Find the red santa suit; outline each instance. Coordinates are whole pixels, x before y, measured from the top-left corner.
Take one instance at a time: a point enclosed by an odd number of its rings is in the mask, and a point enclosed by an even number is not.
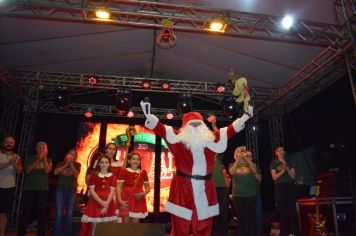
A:
[[[185,144],[181,142],[177,135],[179,132],[171,127],[161,124],[156,116],[148,114],[145,126],[150,129],[154,130],[156,134],[162,137],[175,157],[175,163],[177,171],[172,180],[169,198],[166,204],[166,211],[172,213],[172,236],[182,236],[189,235],[189,226],[192,225],[193,235],[197,235],[202,236],[211,234],[212,217],[219,214],[219,206],[217,200],[215,187],[211,177],[213,170],[215,153],[223,153],[226,149],[228,139],[243,129],[245,122],[250,116],[244,116],[234,122],[229,127],[221,128],[219,133],[215,135],[215,139],[206,145],[207,146],[187,148]],[[182,127],[184,127],[193,121],[203,121],[202,116],[196,112],[189,112],[183,118],[183,123]]]

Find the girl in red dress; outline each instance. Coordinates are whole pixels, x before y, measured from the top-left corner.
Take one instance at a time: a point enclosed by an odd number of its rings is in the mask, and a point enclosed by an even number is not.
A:
[[[115,193],[115,189],[117,184],[117,178],[111,171],[111,164],[110,159],[106,156],[101,156],[98,160],[98,164],[96,168],[94,173],[92,173],[89,179],[89,186],[90,196],[84,213],[81,220],[82,223],[80,233],[81,236],[87,236],[94,235],[95,231],[96,223],[105,222],[112,222],[117,220],[117,217],[115,213],[116,207],[113,200],[112,200]]]
[[[108,143],[105,148],[105,155],[110,158],[111,164],[111,169],[113,174],[118,178],[119,176],[122,164],[120,161],[116,160],[117,150],[117,145],[114,143]]]
[[[149,193],[150,189],[149,184],[147,173],[145,170],[141,170],[141,159],[139,153],[131,153],[128,157],[128,168],[122,169],[119,178],[117,190],[117,198],[120,205],[119,211],[124,211],[129,213],[125,216],[123,216],[123,223],[139,223],[140,218],[144,218],[148,215],[147,211],[146,200],[145,196]]]

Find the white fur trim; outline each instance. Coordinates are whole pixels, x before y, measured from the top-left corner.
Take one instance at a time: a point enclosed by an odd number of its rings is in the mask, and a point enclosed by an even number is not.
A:
[[[203,220],[219,214],[219,205],[217,204],[213,206],[209,206],[205,188],[205,180],[198,180],[192,179],[191,181],[193,190],[193,194],[196,210],[197,208],[197,214],[198,220]],[[207,174],[207,165],[206,158],[204,154],[204,148],[198,148],[192,150],[193,157],[193,161],[192,175],[203,175],[203,176]]]
[[[170,126],[164,125],[165,127],[166,134],[166,138],[167,142],[171,144],[175,144],[179,142],[178,136],[174,133],[173,128]]]
[[[141,218],[142,219],[148,216],[148,212],[136,213],[138,212],[129,212],[129,217],[137,218]]]
[[[192,218],[192,210],[189,209],[175,204],[171,202],[167,201],[166,203],[165,210],[170,213],[180,217],[187,220],[191,220]]]
[[[90,222],[98,223],[105,222],[117,221],[118,217],[117,216],[103,217],[96,218],[90,217],[86,215],[83,215],[81,219],[81,222],[85,223]]]
[[[220,131],[220,135],[219,140],[218,142],[212,142],[207,145],[207,148],[216,153],[222,153],[226,150],[227,146],[228,139],[227,136],[227,127],[225,127],[218,130]]]
[[[232,125],[236,133],[237,131],[237,133],[243,130],[245,126],[244,127],[244,123],[240,121],[240,118],[239,118],[233,122]]]
[[[212,206],[209,206],[208,203],[207,196],[205,190],[205,181],[192,179],[191,182],[192,182],[193,194],[194,198],[195,206],[197,210],[197,214],[198,220],[202,220],[215,216],[219,214],[219,204],[216,204]]]
[[[145,127],[151,130],[152,130],[157,126],[159,119],[154,115],[149,115],[145,118],[147,118],[145,122]]]

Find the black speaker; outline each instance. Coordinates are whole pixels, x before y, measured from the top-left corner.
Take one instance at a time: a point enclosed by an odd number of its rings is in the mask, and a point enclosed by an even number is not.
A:
[[[115,236],[119,235],[126,236],[165,236],[165,224],[155,223],[103,223],[99,223],[96,228],[95,232],[95,236]]]

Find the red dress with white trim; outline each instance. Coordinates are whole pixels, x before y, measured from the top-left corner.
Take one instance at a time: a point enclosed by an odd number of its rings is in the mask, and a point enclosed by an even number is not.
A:
[[[149,183],[147,172],[144,170],[133,170],[130,168],[122,169],[119,178],[118,182],[123,183],[123,186],[121,196],[122,200],[128,202],[128,208],[129,216],[135,218],[144,218],[148,215],[146,201],[145,197],[138,199],[135,196],[136,193],[144,192],[144,185]]]
[[[104,208],[90,195],[87,206],[80,222],[95,222],[93,223],[102,222],[108,222],[117,220],[117,216],[115,213],[116,205],[112,199],[109,205],[107,211],[105,215],[101,215],[100,211]],[[92,173],[89,179],[89,188],[94,186],[94,192],[98,195],[100,199],[104,200],[104,201],[108,199],[111,189],[116,189],[117,182],[117,178],[114,174],[110,173],[105,174],[97,173]]]
[[[121,162],[117,161],[113,162],[111,164],[111,170],[113,174],[117,177],[118,180],[120,173],[120,172],[122,168],[121,166]]]

